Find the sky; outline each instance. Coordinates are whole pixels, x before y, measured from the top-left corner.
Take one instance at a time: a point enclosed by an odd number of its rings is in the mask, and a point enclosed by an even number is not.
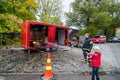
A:
[[[62,0],[63,7],[62,20],[62,21],[64,24],[65,26],[65,21],[66,19],[64,13],[69,12],[70,8],[69,10],[70,6],[70,3],[74,1],[75,0]]]

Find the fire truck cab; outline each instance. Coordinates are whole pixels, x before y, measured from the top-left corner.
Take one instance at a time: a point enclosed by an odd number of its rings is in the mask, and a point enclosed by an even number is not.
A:
[[[24,47],[26,49],[43,49],[48,51],[49,50],[53,48],[56,48],[56,45],[59,45],[68,46],[69,34],[69,28],[68,26],[64,26],[60,25],[52,24],[41,22],[34,21],[28,20],[24,22],[23,22],[21,26],[21,43],[22,47]]]

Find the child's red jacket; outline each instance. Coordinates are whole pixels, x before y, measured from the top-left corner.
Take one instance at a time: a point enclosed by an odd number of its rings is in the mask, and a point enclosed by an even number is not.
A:
[[[90,55],[92,57],[90,57],[92,61],[91,63],[92,67],[99,68],[101,65],[101,53],[97,52],[93,52],[95,53]]]

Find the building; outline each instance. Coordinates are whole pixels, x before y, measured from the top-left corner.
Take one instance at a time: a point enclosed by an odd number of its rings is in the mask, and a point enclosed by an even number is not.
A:
[[[119,38],[120,38],[120,27],[118,28],[116,28],[116,32],[115,36]]]

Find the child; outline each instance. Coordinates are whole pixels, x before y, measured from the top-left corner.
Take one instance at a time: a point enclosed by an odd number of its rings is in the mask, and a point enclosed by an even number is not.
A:
[[[100,80],[98,72],[99,69],[101,64],[101,55],[100,48],[98,46],[94,46],[93,48],[94,52],[93,54],[87,54],[89,55],[88,59],[91,59],[92,73],[92,80],[95,80],[95,76],[96,76],[96,80]]]

